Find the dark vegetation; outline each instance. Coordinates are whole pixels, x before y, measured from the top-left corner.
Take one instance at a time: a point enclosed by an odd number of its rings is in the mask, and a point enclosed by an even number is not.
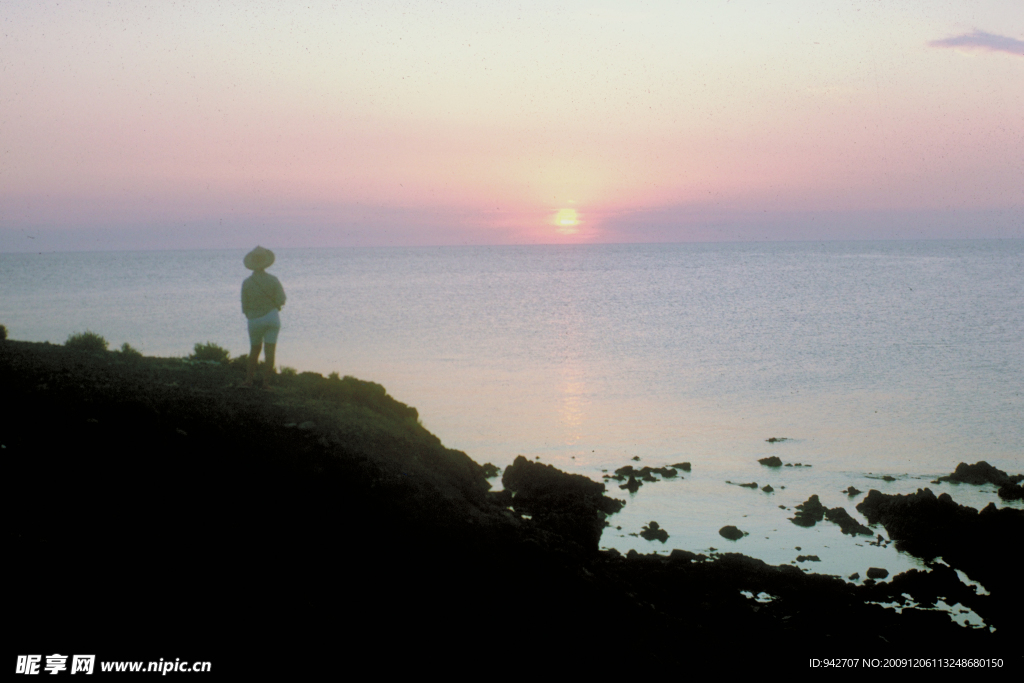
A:
[[[84,332],[70,334],[64,345],[67,349],[79,352],[97,353],[106,351],[109,344],[103,337],[96,333],[88,330]]]
[[[193,353],[187,357],[191,360],[224,363],[229,362],[230,354],[228,350],[214,343],[208,341],[205,344],[201,343],[195,343]]]
[[[678,549],[665,556],[597,550],[601,527],[623,503],[607,496],[603,484],[520,458],[504,472],[505,492],[490,492],[485,470],[462,452],[446,448],[420,425],[416,410],[395,400],[377,383],[304,372],[283,378],[273,392],[237,389],[245,369],[239,364],[198,364],[112,352],[83,353],[66,346],[5,341],[0,346],[0,383],[8,400],[0,425],[4,472],[10,596],[5,613],[18,630],[8,641],[17,652],[101,652],[106,659],[160,657],[213,660],[222,671],[280,671],[299,681],[304,670],[339,671],[357,661],[373,666],[480,672],[483,668],[570,665],[607,671],[609,667],[716,665],[715,653],[769,651],[775,665],[806,666],[805,657],[842,652],[875,657],[946,653],[1011,657],[1018,644],[1019,590],[992,562],[1020,563],[1007,555],[1008,533],[1019,543],[1020,515],[1012,509],[971,515],[925,499],[922,515],[937,514],[948,534],[917,522],[917,503],[871,493],[869,515],[894,536],[971,569],[994,595],[978,596],[942,564],[930,572],[907,572],[886,583],[860,586],[731,553],[712,558]],[[926,607],[940,597],[969,606],[998,628],[995,633],[954,626],[946,614],[907,607],[900,616],[875,602],[905,601],[904,592]],[[771,602],[757,603],[740,591],[771,594]],[[961,533],[971,533],[971,546],[954,551]]]
[[[124,342],[120,350],[120,352],[125,359],[129,359],[133,360],[141,358],[142,356],[141,352],[132,347],[128,342]]]

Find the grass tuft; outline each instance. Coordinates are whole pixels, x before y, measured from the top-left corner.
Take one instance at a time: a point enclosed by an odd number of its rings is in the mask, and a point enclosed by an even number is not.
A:
[[[142,358],[142,353],[136,349],[131,346],[127,341],[121,345],[120,352],[125,358],[136,359]]]
[[[222,363],[227,363],[230,359],[230,354],[228,350],[210,341],[205,344],[199,343],[194,344],[194,352],[188,356],[189,360],[206,361],[212,361]]]

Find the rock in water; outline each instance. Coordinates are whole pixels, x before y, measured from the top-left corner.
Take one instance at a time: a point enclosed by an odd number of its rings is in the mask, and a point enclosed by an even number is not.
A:
[[[1001,485],[998,491],[999,497],[1004,500],[1020,500],[1024,499],[1024,488],[1021,484],[1009,483]]]
[[[820,502],[818,495],[815,494],[803,503],[796,506],[798,512],[791,520],[795,525],[806,527],[812,527],[817,522],[822,521],[827,510]]]
[[[941,556],[946,563],[963,571],[994,594],[1012,595],[1019,594],[1019,539],[1024,538],[1024,510],[1005,507],[1000,509],[991,503],[981,511],[957,504],[947,492],[937,497],[927,488],[906,495],[886,495],[872,489],[857,508],[871,524],[881,523],[900,549],[926,559]]]
[[[999,486],[1007,484],[1020,482],[1024,479],[1024,475],[1015,475],[1011,477],[1007,473],[996,468],[984,461],[980,461],[972,466],[962,462],[958,464],[954,472],[950,475],[938,478],[939,482],[965,483],[977,485],[989,483]]]
[[[848,514],[841,506],[836,508],[828,509],[825,514],[826,519],[840,526],[842,533],[850,535],[856,535],[858,534],[870,536],[874,535],[873,531],[859,522]]]
[[[620,489],[627,490],[631,493],[636,493],[642,484],[632,475],[630,475],[628,481],[624,484],[619,487]]]
[[[665,544],[669,536],[667,532],[659,526],[659,524],[655,521],[651,521],[648,525],[644,527],[640,533],[640,536],[645,539],[651,541],[658,540]]]
[[[720,535],[729,540],[737,541],[747,534],[734,526],[729,525],[721,528],[719,531]]]
[[[776,456],[765,457],[757,461],[762,465],[770,467],[781,467],[783,464],[780,458]]]

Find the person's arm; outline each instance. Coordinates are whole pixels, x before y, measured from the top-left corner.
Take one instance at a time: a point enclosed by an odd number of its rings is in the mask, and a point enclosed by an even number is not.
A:
[[[285,304],[286,298],[283,288],[279,280],[276,280],[277,289],[275,302],[279,310]]]

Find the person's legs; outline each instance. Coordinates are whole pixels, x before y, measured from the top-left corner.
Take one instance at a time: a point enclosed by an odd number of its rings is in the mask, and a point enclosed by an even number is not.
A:
[[[275,360],[276,344],[267,342],[265,345],[265,357],[267,365],[265,383],[269,384],[272,378],[275,374]]]
[[[263,344],[261,343],[251,345],[250,353],[248,357],[246,379],[245,385],[251,385],[254,379],[255,373],[258,364],[258,360]],[[272,346],[268,344],[268,356],[269,354],[269,347]]]

